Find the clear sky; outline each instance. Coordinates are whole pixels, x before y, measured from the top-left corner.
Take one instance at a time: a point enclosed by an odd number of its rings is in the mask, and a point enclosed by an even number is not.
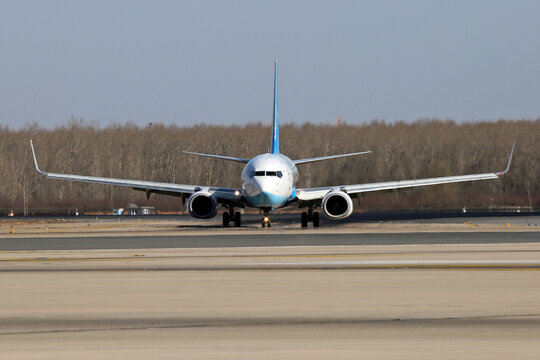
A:
[[[65,124],[71,116],[97,121],[103,125],[131,121],[142,126],[149,122],[184,125],[201,123],[214,124],[241,124],[272,121],[273,59],[279,58],[280,80],[280,119],[284,122],[334,123],[338,116],[350,123],[359,124],[376,118],[390,121],[437,117],[464,120],[496,120],[500,118],[538,118],[540,113],[540,1],[535,0],[363,1],[140,1],[129,0],[56,1],[2,0],[0,15],[0,124],[16,128],[32,122],[48,127]]]

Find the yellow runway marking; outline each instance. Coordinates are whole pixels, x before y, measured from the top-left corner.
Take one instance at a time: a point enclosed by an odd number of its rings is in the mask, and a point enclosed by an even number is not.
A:
[[[158,258],[151,258],[139,256],[134,257],[118,258],[16,258],[0,259],[0,262],[75,262],[82,261],[80,262],[99,261],[122,261],[126,260],[130,261],[137,260],[141,260],[160,259]]]
[[[502,267],[454,267],[450,266],[446,267],[407,267],[391,266],[383,267],[385,266],[371,267],[361,267],[354,266],[350,267],[330,268],[260,268],[252,269],[248,268],[242,269],[217,269],[220,271],[317,271],[340,270],[423,270],[447,270],[470,271],[540,271],[540,267],[536,268]],[[196,269],[202,271],[208,271],[213,269],[203,270],[205,269]]]
[[[308,271],[351,270],[438,270],[442,271],[446,270],[451,271],[540,271],[540,268],[513,268],[509,267],[471,268],[447,267],[432,268],[422,267],[417,268],[409,267],[361,267],[327,268],[210,268],[206,269],[196,267],[198,268],[166,268],[162,269],[158,268],[132,269],[83,269],[84,271],[129,272],[152,271],[197,271],[204,272],[213,271],[236,272],[242,272],[285,271]]]
[[[287,254],[279,255],[281,254],[255,255],[248,255],[250,254],[242,255],[210,255],[206,256],[204,255],[199,257],[233,257],[246,258],[250,257],[257,258],[329,258],[352,257],[360,257],[383,256],[393,257],[396,256],[403,256],[412,255],[404,253],[400,254],[371,253],[364,253],[360,254],[356,253],[357,254]]]

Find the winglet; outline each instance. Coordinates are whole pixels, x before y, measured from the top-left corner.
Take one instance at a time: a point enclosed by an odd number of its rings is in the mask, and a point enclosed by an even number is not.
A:
[[[46,175],[47,173],[39,169],[35,153],[33,145],[32,140],[30,140],[30,143],[32,151],[34,161],[36,169],[39,174]]]
[[[502,175],[506,174],[509,170],[511,163],[512,158],[514,149],[516,142],[516,140],[514,140],[510,155],[508,161],[506,169],[503,171],[496,174],[498,175]]]

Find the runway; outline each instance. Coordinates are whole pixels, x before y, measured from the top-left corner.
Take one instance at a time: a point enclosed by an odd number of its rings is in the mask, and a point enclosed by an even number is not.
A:
[[[540,243],[502,244],[394,245],[257,247],[111,250],[16,251],[0,253],[0,281],[3,285],[0,300],[0,347],[4,359],[33,358],[149,358],[209,358],[241,359],[285,357],[322,359],[337,356],[351,360],[361,355],[380,358],[423,358],[504,357],[536,358],[539,354],[540,316],[538,279],[540,267]]]
[[[506,227],[478,231],[469,225],[456,224],[452,232],[416,231],[405,223],[400,233],[395,226],[385,227],[386,233],[372,233],[370,227],[312,230],[273,229],[271,233],[259,229],[233,230],[225,235],[223,229],[186,229],[161,223],[148,226],[138,222],[124,227],[104,226],[87,232],[74,233],[74,225],[50,226],[45,234],[41,224],[18,226],[16,236],[2,235],[0,257],[0,345],[2,359],[171,358],[223,359],[328,358],[355,359],[362,357],[385,359],[526,358],[535,359],[540,356],[540,240],[539,232]],[[135,229],[138,235],[128,235]]]
[[[110,249],[149,249],[172,248],[220,248],[243,247],[316,246],[390,245],[449,244],[483,244],[506,243],[540,243],[540,232],[478,232],[470,233],[449,232],[427,233],[318,233],[302,233],[300,229],[295,233],[282,234],[278,231],[269,233],[249,234],[236,233],[230,235],[217,231],[212,234],[202,232],[189,235],[157,235],[131,236],[110,234],[109,236],[59,236],[12,238],[0,238],[0,251],[51,250],[87,250]]]

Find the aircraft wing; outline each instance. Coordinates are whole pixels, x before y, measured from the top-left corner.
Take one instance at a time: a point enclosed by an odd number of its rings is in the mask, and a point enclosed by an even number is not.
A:
[[[134,190],[145,191],[148,197],[152,193],[179,196],[188,196],[197,191],[206,191],[215,196],[216,200],[221,203],[228,202],[240,203],[242,199],[241,190],[242,189],[213,187],[190,185],[155,182],[123,179],[68,174],[52,173],[43,171],[39,169],[33,145],[31,140],[32,151],[36,169],[39,173],[47,178],[52,179],[64,180],[111,185],[129,187],[133,188]]]
[[[343,191],[351,195],[368,192],[380,191],[425,186],[461,182],[495,179],[507,173],[509,169],[515,145],[515,140],[507,164],[505,171],[478,174],[462,175],[454,176],[430,178],[384,182],[361,184],[334,186],[314,188],[297,189],[296,196],[299,201],[314,201],[322,199],[329,191]]]

